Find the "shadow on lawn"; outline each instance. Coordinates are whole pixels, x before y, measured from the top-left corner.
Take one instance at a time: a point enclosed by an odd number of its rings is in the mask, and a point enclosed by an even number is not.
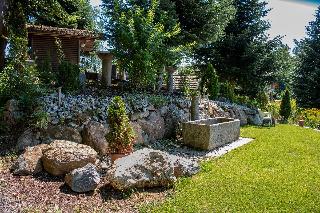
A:
[[[158,187],[146,189],[134,189],[123,191],[118,190],[114,189],[110,184],[100,187],[99,192],[100,190],[100,195],[103,201],[104,202],[112,200],[123,200],[128,199],[135,193],[141,193],[145,192],[150,193],[159,193],[167,191],[170,188],[166,187]]]

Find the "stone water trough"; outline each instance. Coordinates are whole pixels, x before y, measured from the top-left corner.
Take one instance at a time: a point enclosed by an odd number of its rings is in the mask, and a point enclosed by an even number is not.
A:
[[[231,118],[221,117],[214,118],[206,119],[202,120],[190,121],[182,124],[183,136],[183,140],[186,145],[199,149],[206,150],[211,150],[222,145],[230,143],[239,139],[240,133],[240,120]]]

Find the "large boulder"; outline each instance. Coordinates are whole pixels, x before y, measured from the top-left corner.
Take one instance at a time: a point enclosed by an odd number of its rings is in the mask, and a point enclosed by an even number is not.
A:
[[[140,188],[149,187],[166,186],[170,185],[176,181],[177,177],[184,176],[188,176],[196,173],[199,171],[199,167],[197,163],[187,159],[170,155],[162,151],[145,148],[135,152],[128,156],[118,159],[114,163],[114,167],[107,172],[107,177],[111,185],[115,188],[121,190],[132,188]]]
[[[94,164],[97,160],[97,152],[89,146],[69,141],[61,140],[57,140],[52,142],[49,147],[43,154],[42,160],[43,164],[45,170],[51,174],[57,176],[66,174],[70,172],[75,169],[82,167],[90,163]]]
[[[108,129],[101,124],[97,122],[93,121],[91,121],[86,125],[85,125],[82,133],[83,139],[83,143],[91,147],[99,153],[103,155],[107,154],[108,152],[108,143],[105,137],[105,136],[109,131],[109,129]]]
[[[75,129],[70,127],[64,126],[58,125],[60,126],[51,126],[49,127],[43,132],[41,137],[44,143],[49,143],[55,140],[63,140],[72,141],[78,143],[82,143],[82,139],[81,135],[79,131]]]
[[[153,141],[164,138],[165,134],[165,124],[163,116],[162,118],[159,112],[152,112],[147,119],[141,119],[137,121],[139,125],[140,125],[142,129],[148,136],[150,141]]]
[[[144,132],[140,125],[136,122],[131,122],[130,124],[132,127],[134,131],[135,135],[135,143],[138,144],[148,144],[149,140],[149,139],[148,135]]]
[[[21,154],[11,167],[13,174],[18,175],[31,175],[36,174],[42,171],[42,164],[41,159],[45,150],[48,149],[48,145],[44,144],[42,144],[37,146],[31,147],[27,147],[24,152],[25,153]]]
[[[85,166],[81,168],[76,169],[69,173],[65,176],[65,181],[68,186],[74,191],[80,193],[91,191],[93,191],[98,185],[100,181],[100,176],[96,168],[93,164],[90,163]]]
[[[17,141],[16,148],[17,151],[22,151],[26,149],[24,148],[31,147],[35,146],[41,143],[40,137],[40,133],[32,130],[33,129],[27,129],[20,135]]]

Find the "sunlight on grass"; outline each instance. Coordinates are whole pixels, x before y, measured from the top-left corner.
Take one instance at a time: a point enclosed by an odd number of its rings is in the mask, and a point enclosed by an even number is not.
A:
[[[241,130],[242,137],[251,137],[256,139],[253,142],[235,150],[220,158],[203,163],[201,173],[191,178],[182,179],[175,185],[175,194],[163,203],[159,204],[152,204],[141,207],[141,212],[233,212],[237,211],[246,212],[277,212],[281,211],[292,212],[313,212],[320,211],[320,133],[309,129],[305,129],[294,126],[284,125],[278,125],[277,127],[268,129],[269,128],[246,127]]]

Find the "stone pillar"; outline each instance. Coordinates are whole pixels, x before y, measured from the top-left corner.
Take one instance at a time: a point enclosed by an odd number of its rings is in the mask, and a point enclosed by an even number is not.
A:
[[[103,85],[110,86],[111,86],[112,67],[112,63],[113,55],[111,53],[107,52],[99,52],[98,55],[99,57],[102,61],[102,76],[101,80]]]
[[[174,83],[173,74],[176,70],[175,68],[171,67],[167,67],[168,78],[167,87],[168,93],[172,94],[173,92]]]
[[[191,119],[192,121],[197,120],[201,119],[200,118],[199,105],[199,101],[200,99],[198,95],[194,95],[196,96],[192,96],[191,105]]]

